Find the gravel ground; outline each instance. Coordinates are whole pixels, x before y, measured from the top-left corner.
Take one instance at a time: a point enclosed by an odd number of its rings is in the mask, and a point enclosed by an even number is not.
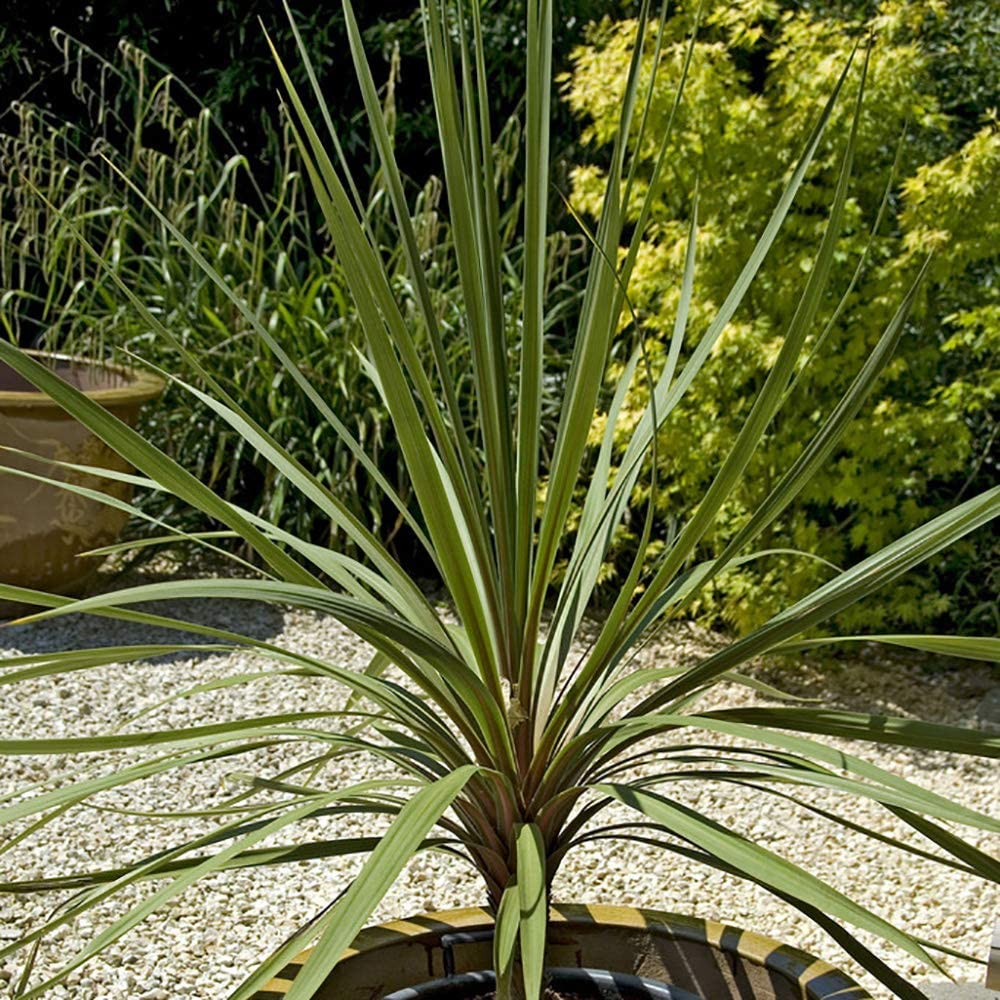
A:
[[[68,1000],[221,1000],[244,972],[329,901],[359,867],[359,860],[304,861],[275,870],[238,870],[202,880],[47,995]],[[112,730],[176,728],[262,714],[340,707],[344,694],[317,680],[267,675],[275,666],[254,655],[169,657],[151,664],[124,664],[20,685],[0,700],[0,733],[15,737],[98,734]],[[1000,891],[955,871],[881,848],[800,808],[731,788],[692,786],[674,794],[810,870],[915,933],[985,958],[993,921],[1000,913]],[[94,797],[0,855],[0,878],[22,879],[116,866],[212,828],[204,817],[150,819],[129,813],[210,809],[241,786],[238,771],[272,774],[306,755],[302,750],[273,747],[246,757],[219,760]],[[629,903],[729,921],[803,947],[852,971],[880,998],[890,995],[793,909],[757,889],[724,875],[686,866],[641,846],[602,843],[571,855],[555,881],[555,900]],[[865,647],[849,661],[760,665],[758,676],[841,706],[975,726],[975,706],[997,678],[985,667],[906,657]],[[368,661],[367,648],[330,618],[218,601],[209,612],[179,603],[169,612],[234,627],[357,669]],[[894,749],[863,748],[841,744],[912,780],[992,815],[1000,815],[1000,780],[995,762]],[[484,898],[472,871],[443,857],[427,855],[414,860],[374,915],[378,921],[429,909],[480,904]],[[0,631],[0,658],[28,651],[152,641],[152,629],[79,617]],[[21,758],[3,761],[0,795],[39,781],[55,786],[66,771],[83,766],[100,773],[148,754],[138,750],[102,754],[99,758]],[[151,890],[149,885],[90,912],[40,948],[38,974],[51,973],[111,919]],[[29,928],[60,900],[48,897],[0,897],[0,949]],[[645,654],[662,662],[684,662],[702,656],[720,641],[711,634],[681,625]],[[907,828],[883,809],[816,791],[813,802],[839,808],[858,824],[904,837]],[[294,839],[371,834],[384,827],[381,822],[322,819],[297,826]],[[252,684],[214,689],[156,708],[170,694],[240,673],[260,672]],[[896,968],[911,977],[937,979],[900,951],[879,947]],[[760,697],[741,687],[717,692],[714,702],[756,704]],[[981,966],[948,959],[948,969],[959,980],[982,981]],[[0,959],[0,996],[10,996],[18,964]],[[354,780],[377,772],[366,760],[339,765]],[[968,830],[967,839],[996,854],[996,838]],[[327,784],[336,783],[337,771],[327,770]]]

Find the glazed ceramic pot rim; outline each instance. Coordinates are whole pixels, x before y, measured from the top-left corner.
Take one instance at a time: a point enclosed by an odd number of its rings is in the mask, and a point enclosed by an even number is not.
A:
[[[149,372],[130,368],[114,363],[55,352],[28,350],[26,353],[38,359],[66,362],[76,366],[111,372],[126,380],[127,384],[121,386],[83,390],[88,398],[104,406],[119,405],[138,405],[155,398],[164,392],[165,384],[162,378]],[[0,408],[39,408],[62,410],[61,406],[39,389],[28,391],[0,390]]]

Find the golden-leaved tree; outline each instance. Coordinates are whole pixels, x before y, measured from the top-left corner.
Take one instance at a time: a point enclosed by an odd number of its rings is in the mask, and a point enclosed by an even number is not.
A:
[[[845,4],[794,5],[744,0],[702,5],[700,34],[682,99],[675,107],[677,73],[664,73],[648,108],[651,123],[640,156],[650,164],[672,111],[681,141],[660,183],[632,288],[633,306],[654,372],[666,363],[680,297],[692,206],[697,202],[697,264],[688,345],[709,322],[744,261],[791,165],[787,151],[799,147],[852,49],[871,36],[870,70],[858,138],[857,159],[836,275],[787,398],[741,484],[703,543],[704,556],[719,554],[830,411],[875,343],[899,297],[930,251],[934,257],[914,316],[882,383],[831,461],[769,531],[772,556],[730,570],[696,609],[743,629],[754,625],[834,572],[830,564],[849,564],[923,521],[996,474],[1000,330],[1000,133],[995,115],[997,75],[990,40],[1000,36],[1000,16],[990,3],[884,0],[870,19],[844,14]],[[683,524],[725,456],[780,345],[820,237],[838,166],[837,142],[829,139],[772,255],[715,349],[702,381],[675,409],[660,439],[656,479],[647,473],[645,498]],[[996,626],[1000,554],[996,540],[985,537],[965,544],[847,616],[851,629],[895,622],[919,626],[950,616],[954,628]],[[605,179],[599,156],[612,142],[631,55],[632,23],[607,19],[594,27],[563,82],[566,99],[584,124],[597,162],[574,170],[571,200],[584,217],[596,209]],[[661,58],[680,68],[697,3],[688,0],[674,8]],[[647,402],[644,379],[625,404],[638,418]],[[635,540],[625,528],[619,549],[624,565]],[[646,190],[640,177],[634,188],[636,208]],[[656,54],[651,43],[644,57],[648,73]],[[617,435],[623,448],[631,430],[626,422]],[[597,421],[591,438],[598,443],[603,427]],[[851,100],[843,101],[839,115],[850,115]]]

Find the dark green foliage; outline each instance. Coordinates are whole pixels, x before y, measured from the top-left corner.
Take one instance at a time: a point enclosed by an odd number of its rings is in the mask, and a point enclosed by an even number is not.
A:
[[[279,5],[273,0],[157,0],[141,5],[124,0],[96,3],[23,0],[9,0],[0,29],[0,104],[4,106],[27,95],[33,103],[53,108],[57,113],[74,109],[61,77],[63,54],[50,37],[52,27],[69,34],[103,58],[111,60],[122,38],[145,52],[187,84],[214,110],[220,123],[237,139],[240,149],[258,161],[264,154],[273,160],[280,151],[280,137],[275,126],[278,79],[260,28],[262,20],[281,46],[293,45],[291,31]],[[366,144],[357,121],[361,103],[353,99],[354,84],[348,60],[344,59],[344,23],[339,4],[313,2],[292,4],[310,55],[333,92],[352,90],[352,100],[335,105],[346,149],[357,150]],[[366,26],[379,25],[411,11],[409,1],[361,4],[361,16]],[[304,81],[303,68],[297,67],[297,75]]]
[[[263,22],[281,52],[293,47],[292,34],[278,0],[156,0],[140,5],[125,0],[91,3],[80,0],[7,0],[0,24],[0,109],[24,97],[63,116],[75,109],[61,72],[65,54],[49,35],[55,26],[111,61],[121,38],[143,51],[193,89],[255,164],[279,159],[281,143],[275,110],[280,82],[260,27]],[[417,1],[413,0],[371,0],[354,4],[377,78],[388,77],[390,62],[396,57],[402,81],[396,133],[398,158],[403,174],[421,178],[440,173],[438,146]],[[290,4],[303,39],[326,93],[339,95],[330,108],[342,145],[357,166],[369,166],[367,128],[347,48],[341,3],[299,0]],[[491,71],[490,111],[496,131],[518,107],[524,87],[525,0],[510,0],[484,8],[484,42]],[[583,40],[586,24],[613,8],[620,15],[636,12],[638,0],[567,0],[561,4],[553,45],[556,69],[565,68],[571,48]],[[575,132],[567,108],[558,107],[554,124],[557,144],[568,143]],[[291,70],[296,86],[306,85],[305,69],[297,63]]]

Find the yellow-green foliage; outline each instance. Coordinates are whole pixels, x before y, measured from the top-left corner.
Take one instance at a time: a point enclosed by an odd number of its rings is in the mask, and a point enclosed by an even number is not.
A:
[[[859,38],[875,30],[851,191],[832,289],[811,337],[814,354],[798,378],[742,484],[705,540],[703,556],[720,550],[819,426],[858,370],[928,252],[936,254],[918,309],[889,369],[833,459],[771,531],[767,543],[807,550],[839,564],[852,562],[934,515],[974,479],[996,474],[988,452],[995,440],[1000,336],[1000,138],[996,120],[959,101],[956,91],[990,92],[989,67],[962,61],[962,18],[972,10],[988,40],[1000,27],[989,3],[882,2],[870,23],[760,0],[709,4],[693,55],[670,157],[631,290],[655,372],[663,362],[676,310],[693,195],[698,185],[698,264],[688,346],[697,341],[746,258],[788,171]],[[735,320],[721,337],[710,363],[661,434],[656,502],[661,512],[682,521],[693,510],[732,442],[782,339],[822,232],[861,74],[854,73],[784,233]],[[892,621],[918,626],[940,617],[995,622],[997,546],[984,537],[851,614],[851,628]],[[573,73],[563,80],[565,95],[598,155],[613,140],[634,25],[607,20],[593,28],[589,45],[575,52]],[[758,623],[831,572],[816,560],[783,556],[752,563],[727,574],[697,611],[743,628]],[[651,162],[673,103],[694,4],[684,4],[666,25],[665,58],[641,157]],[[825,340],[819,337],[862,257],[899,149],[899,161],[887,210],[856,287]],[[600,166],[584,165],[573,172],[572,200],[583,213],[596,212],[605,179]],[[619,437],[623,445],[647,398],[644,386],[631,394]],[[635,333],[631,327],[622,333],[622,357]],[[648,74],[654,56],[652,43],[644,58]],[[634,539],[622,538],[622,559]]]

